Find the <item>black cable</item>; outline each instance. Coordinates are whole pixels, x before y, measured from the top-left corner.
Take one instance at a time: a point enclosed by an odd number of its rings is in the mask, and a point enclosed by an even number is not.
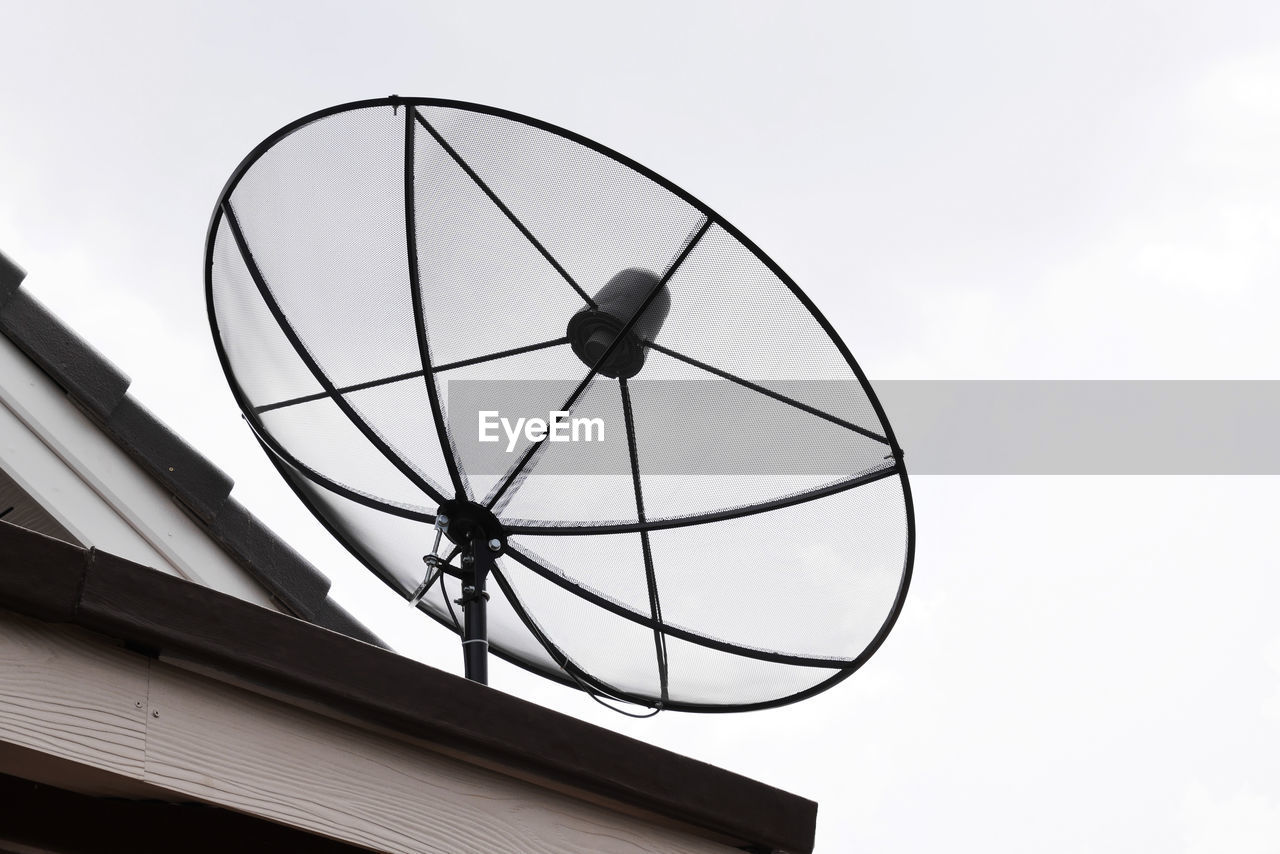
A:
[[[449,562],[460,553],[460,548],[455,546],[453,550],[438,566],[435,573],[427,583],[419,602],[424,601],[431,587],[438,581],[444,603],[458,631],[462,632],[462,626],[454,611],[443,580],[446,568],[451,568],[460,573],[460,569]]]
[[[444,602],[451,618],[460,635],[463,631],[463,627],[457,616],[452,603],[445,587],[443,580],[441,580],[439,587],[441,591]]]
[[[651,711],[645,714],[632,713],[612,705],[601,698],[606,697],[617,702],[628,702],[628,701],[606,694],[586,683],[574,673],[570,667],[561,665],[561,670],[573,680],[578,687],[598,703],[610,710],[628,717],[640,719],[646,719],[657,715],[663,708],[660,702]]]

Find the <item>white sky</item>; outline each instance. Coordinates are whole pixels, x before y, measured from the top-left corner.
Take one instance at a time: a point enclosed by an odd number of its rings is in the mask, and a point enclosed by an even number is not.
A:
[[[1270,2],[998,2],[526,4],[4,3],[0,79],[0,248],[30,271],[28,288],[134,378],[133,393],[237,480],[234,494],[333,578],[335,597],[407,653],[458,673],[458,644],[361,570],[310,517],[254,445],[221,376],[207,326],[201,275],[204,229],[221,184],[252,145],[287,121],[330,104],[393,93],[475,100],[549,120],[625,152],[708,202],[769,252],[819,304],[872,378],[1280,378],[1280,5]],[[496,687],[819,800],[819,852],[1280,852],[1280,635],[1276,478],[915,478],[920,538],[915,580],[901,621],[878,656],[842,686],[792,708],[730,717],[669,714],[638,724],[601,710],[583,696],[494,662]]]

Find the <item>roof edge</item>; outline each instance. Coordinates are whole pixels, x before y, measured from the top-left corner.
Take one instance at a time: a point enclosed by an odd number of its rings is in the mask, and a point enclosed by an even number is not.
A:
[[[22,287],[26,272],[0,251],[0,331],[65,392],[68,396],[111,440],[156,481],[219,546],[292,614],[375,645],[386,646],[375,634],[328,598],[330,580],[231,496],[233,480],[127,393],[131,379]]]
[[[48,622],[70,623],[141,649],[207,664],[251,682],[310,700],[338,713],[472,758],[479,763],[598,798],[666,820],[681,823],[753,851],[811,852],[818,804],[765,784],[582,721],[317,626],[102,552],[87,550],[0,521],[0,605]]]
[[[0,251],[0,308],[4,305],[25,279],[26,271],[6,256]]]

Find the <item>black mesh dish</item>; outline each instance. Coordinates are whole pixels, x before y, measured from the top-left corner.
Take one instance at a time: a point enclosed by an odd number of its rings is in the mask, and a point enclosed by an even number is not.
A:
[[[881,645],[904,603],[914,555],[914,520],[902,453],[870,385],[833,329],[786,274],[728,222],[665,179],[603,146],[542,122],[493,108],[451,101],[394,97],[339,106],[303,118],[270,136],[235,170],[214,211],[207,246],[206,289],[216,348],[235,396],[264,449],[304,502],[359,560],[407,599],[421,582],[438,506],[455,497],[482,504],[496,514],[508,538],[490,584],[489,643],[495,655],[560,682],[651,708],[729,712],[780,705],[823,691],[857,669]],[[601,441],[552,442],[521,435],[489,445],[474,435],[480,410],[524,416],[562,411],[603,424]],[[459,632],[457,555],[418,609]]]

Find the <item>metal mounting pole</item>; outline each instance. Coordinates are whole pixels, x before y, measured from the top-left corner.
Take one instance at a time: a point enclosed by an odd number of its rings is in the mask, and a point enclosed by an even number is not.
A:
[[[490,544],[481,536],[473,536],[470,541],[468,553],[464,553],[462,560],[462,598],[456,601],[463,607],[463,646],[465,674],[467,679],[487,685],[487,602],[489,597],[485,589],[487,578],[494,565],[494,554]]]

